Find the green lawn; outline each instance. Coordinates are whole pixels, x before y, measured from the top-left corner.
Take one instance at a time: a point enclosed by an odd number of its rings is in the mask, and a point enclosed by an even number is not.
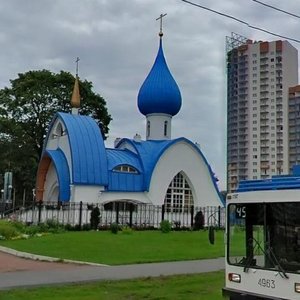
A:
[[[154,278],[149,278],[136,280],[114,281],[96,283],[79,285],[74,285],[58,287],[48,287],[29,289],[24,289],[5,291],[0,291],[0,300],[17,300],[21,299],[32,300],[48,299],[55,300],[116,300],[120,300],[124,299],[129,300],[153,299],[168,300],[193,300],[197,299],[206,300],[222,300],[221,289],[224,285],[224,272],[213,272],[204,274],[180,276],[174,276]]]
[[[60,258],[100,263],[112,265],[152,262],[202,259],[219,257],[224,256],[224,231],[216,231],[215,235],[216,237],[215,245],[209,244],[207,231],[184,231],[172,232],[164,234],[159,231],[135,231],[130,234],[119,233],[114,235],[109,231],[91,231],[89,232],[69,232],[58,234],[51,234],[41,237],[36,237],[25,240],[15,240],[1,241],[0,245],[12,248],[21,251]]]

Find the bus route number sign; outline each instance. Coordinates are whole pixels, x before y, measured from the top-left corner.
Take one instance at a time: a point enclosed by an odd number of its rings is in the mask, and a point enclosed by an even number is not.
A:
[[[241,205],[237,205],[236,208],[236,218],[239,219],[244,219],[246,216],[246,207]]]

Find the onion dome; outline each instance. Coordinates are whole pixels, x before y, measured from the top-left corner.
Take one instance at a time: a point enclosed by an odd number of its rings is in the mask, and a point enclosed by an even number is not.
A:
[[[160,38],[159,50],[153,66],[150,72],[141,87],[138,94],[138,107],[141,113],[145,115],[156,113],[162,113],[167,114],[172,116],[176,115],[179,111],[181,107],[181,94],[179,88],[170,71],[167,65],[164,55],[162,47],[162,38]]]

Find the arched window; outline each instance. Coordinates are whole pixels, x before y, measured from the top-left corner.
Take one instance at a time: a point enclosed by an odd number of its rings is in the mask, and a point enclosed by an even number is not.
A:
[[[167,190],[164,201],[165,207],[166,212],[188,212],[190,208],[193,204],[193,194],[186,177],[182,172],[179,172],[173,179],[170,184]]]
[[[168,121],[165,121],[164,124],[164,136],[167,136],[168,132]]]
[[[138,174],[138,170],[131,166],[127,165],[120,165],[116,166],[113,170],[113,171],[120,172],[129,173],[133,173]]]
[[[150,135],[150,124],[151,126],[150,121],[147,121],[147,133],[146,134],[148,138]]]
[[[65,132],[64,132],[62,124],[59,122],[56,127],[53,133],[52,137],[55,138],[59,137],[63,135],[64,135]]]

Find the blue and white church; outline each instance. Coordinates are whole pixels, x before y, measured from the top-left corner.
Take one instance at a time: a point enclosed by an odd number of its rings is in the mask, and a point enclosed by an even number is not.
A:
[[[178,211],[194,206],[202,207],[207,206],[223,206],[223,200],[216,183],[216,179],[209,164],[198,145],[184,137],[172,138],[172,119],[180,110],[182,102],[180,90],[169,69],[165,59],[162,43],[162,32],[160,32],[158,52],[153,66],[141,87],[138,94],[137,103],[140,112],[146,117],[146,137],[144,141],[140,135],[135,135],[133,139],[127,138],[117,139],[114,148],[107,148],[97,123],[90,117],[79,114],[80,98],[77,75],[71,100],[72,108],[72,113],[58,112],[54,117],[49,127],[38,169],[36,185],[36,200],[45,202],[52,201],[104,204],[118,202],[160,205],[165,204],[166,208],[176,207]]]

